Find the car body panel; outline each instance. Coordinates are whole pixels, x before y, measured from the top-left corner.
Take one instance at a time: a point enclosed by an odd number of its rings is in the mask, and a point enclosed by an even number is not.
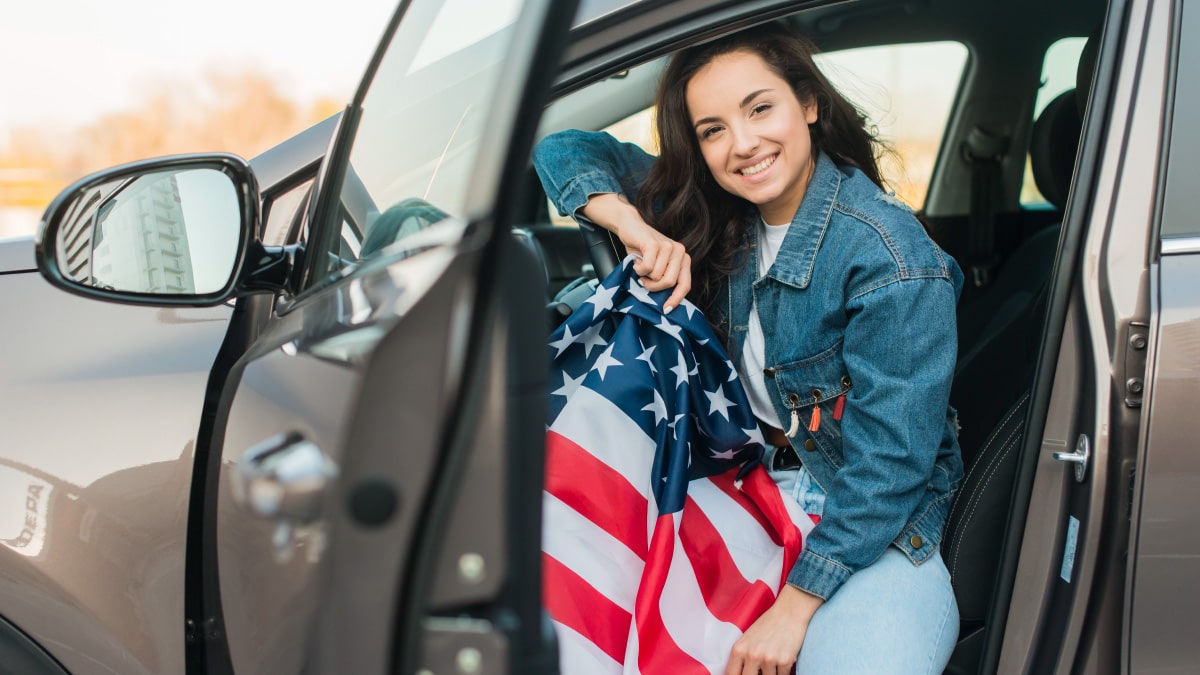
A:
[[[7,353],[41,356],[0,360],[0,425],[4,439],[0,487],[13,505],[0,508],[0,614],[29,635],[71,672],[176,673],[185,672],[183,616],[187,521],[196,441],[210,372],[234,311],[230,305],[201,308],[134,307],[97,302],[55,289],[37,273],[32,237],[0,241],[0,313],[22,319],[7,323],[3,338]],[[294,181],[294,172],[312,163],[317,145],[327,145],[335,117],[255,158],[250,166],[263,168],[266,195]]]

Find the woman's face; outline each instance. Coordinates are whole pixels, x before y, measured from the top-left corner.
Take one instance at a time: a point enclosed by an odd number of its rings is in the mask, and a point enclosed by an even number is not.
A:
[[[814,167],[809,125],[817,121],[816,104],[804,105],[797,99],[790,86],[757,54],[745,50],[719,55],[698,71],[687,84],[686,100],[690,117],[705,162],[720,186],[729,192],[756,204],[768,224],[777,225],[791,222],[802,200]]]

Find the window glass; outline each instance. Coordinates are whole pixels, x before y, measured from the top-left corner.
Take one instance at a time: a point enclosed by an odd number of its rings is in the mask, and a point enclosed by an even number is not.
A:
[[[968,55],[967,47],[955,41],[867,47],[818,54],[815,60],[836,88],[862,111],[876,128],[879,138],[893,150],[880,158],[880,169],[887,186],[914,209],[923,206],[939,148]]]
[[[1077,67],[1086,40],[1083,36],[1061,39],[1053,43],[1047,50],[1044,58],[1040,84],[1032,118],[1036,120],[1046,106],[1061,94],[1075,88]],[[1027,154],[1020,198],[1020,203],[1024,206],[1049,206],[1048,202],[1038,189],[1033,176],[1031,163]]]
[[[1200,146],[1200,134],[1194,121],[1200,113],[1200,77],[1191,69],[1200,67],[1200,5],[1185,3],[1179,33],[1178,58],[1166,174],[1166,185],[1161,220],[1161,235],[1165,237],[1200,236],[1200,220],[1195,217],[1195,191],[1200,182],[1200,164],[1197,160],[1197,150]]]
[[[888,187],[915,209],[923,205],[940,143],[967,57],[965,45],[950,42],[869,47],[818,54],[815,60],[837,88],[865,113],[881,139],[894,151],[881,158],[881,170]],[[652,154],[658,153],[652,125],[653,107],[622,120],[606,129],[618,139],[637,144]]]
[[[414,234],[455,216],[471,217],[466,205],[472,202],[472,174],[481,149],[495,91],[514,36],[521,0],[500,0],[484,3],[467,0],[418,0],[409,7],[367,91],[340,193],[340,233],[330,233],[325,242],[317,243],[316,265],[311,278],[317,281],[374,255]]]

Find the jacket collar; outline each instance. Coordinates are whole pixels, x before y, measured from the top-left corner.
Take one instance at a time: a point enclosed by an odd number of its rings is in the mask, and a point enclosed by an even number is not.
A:
[[[817,157],[813,175],[807,187],[800,207],[794,217],[788,232],[767,275],[783,283],[803,289],[811,282],[816,254],[826,233],[843,176],[836,164],[822,150]],[[757,227],[750,229],[752,240],[757,244]],[[752,208],[753,219],[759,218],[757,210]]]

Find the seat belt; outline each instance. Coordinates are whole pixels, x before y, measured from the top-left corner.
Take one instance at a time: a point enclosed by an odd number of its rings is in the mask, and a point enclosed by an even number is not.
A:
[[[971,169],[970,210],[968,219],[967,274],[969,280],[976,288],[984,286],[989,282],[991,271],[995,266],[995,219],[1000,210],[1002,194],[1002,178],[1001,165],[1010,145],[1010,138],[977,125],[968,134],[962,145],[962,152]]]

